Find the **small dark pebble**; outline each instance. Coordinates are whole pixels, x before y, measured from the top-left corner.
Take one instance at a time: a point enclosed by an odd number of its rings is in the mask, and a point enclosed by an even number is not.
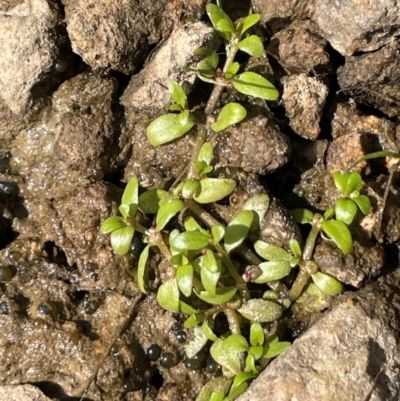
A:
[[[148,346],[147,353],[146,351],[147,356],[150,361],[156,361],[160,358],[162,350],[161,347],[156,344],[152,344],[149,348]]]
[[[134,384],[131,379],[126,379],[123,383],[123,388],[125,392],[131,392],[135,390],[135,388]]]
[[[94,281],[98,281],[99,279],[99,274],[95,272],[92,272],[90,275],[90,276]]]
[[[183,343],[187,342],[186,341],[186,332],[182,330],[181,330],[177,332],[176,331],[175,335],[178,341],[178,342]]]
[[[172,353],[168,352],[163,354],[160,359],[160,364],[162,367],[170,369],[176,365],[177,365],[178,361],[177,357]]]

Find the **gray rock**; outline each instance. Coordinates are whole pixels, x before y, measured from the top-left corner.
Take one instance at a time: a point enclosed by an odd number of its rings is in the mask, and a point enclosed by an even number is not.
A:
[[[357,52],[373,51],[392,41],[394,36],[400,35],[400,2],[397,0],[377,0],[373,1],[365,0],[315,0],[315,12],[312,18],[318,25],[326,39],[330,42],[333,47],[343,55],[352,55]]]
[[[48,78],[51,73],[59,52],[60,43],[64,40],[56,30],[61,21],[61,17],[54,5],[45,0],[31,0],[23,2],[6,11],[0,11],[0,51],[1,55],[0,62],[0,95],[10,109],[17,114],[27,111],[33,104],[34,99],[45,96],[52,82]]]
[[[247,391],[236,400],[239,401],[286,401],[303,400],[312,401],[363,400],[380,401],[397,400],[400,389],[400,358],[397,347],[399,323],[398,317],[399,295],[395,293],[399,278],[399,273],[395,273],[366,288],[357,295],[347,298],[344,294],[343,301],[313,326],[285,352],[272,362],[251,385]]]
[[[390,117],[394,117],[400,113],[400,56],[400,40],[393,40],[392,37],[391,43],[376,52],[359,56],[354,56],[346,57],[345,65],[338,70],[338,74],[339,84],[343,90],[357,101],[374,107],[385,113]],[[400,7],[398,13],[400,16]]]
[[[326,98],[328,94],[328,89],[326,85],[316,78],[306,76],[306,74],[300,74],[282,78],[281,80],[284,86],[284,91],[282,97],[291,128],[299,135],[306,139],[316,140],[321,130],[320,125],[320,121],[325,104]]]
[[[0,386],[0,401],[51,401],[51,399],[47,397],[37,388],[33,386],[28,384],[16,386],[8,385],[4,386]]]
[[[130,1],[110,0],[64,0],[65,8],[67,27],[73,50],[82,57],[84,61],[93,68],[111,68],[129,75],[136,71],[146,56],[149,44],[157,39],[157,22],[161,17],[162,12],[167,1],[165,0],[155,2],[150,0]]]
[[[192,87],[197,76],[192,73],[183,72],[181,68],[189,66],[195,68],[196,64],[195,62],[196,58],[193,54],[194,50],[200,47],[207,47],[216,50],[220,42],[214,30],[202,22],[195,22],[197,23],[188,24],[174,31],[165,43],[162,44],[156,51],[145,68],[138,74],[133,76],[122,98],[121,103],[126,107],[132,109],[136,112],[145,113],[155,116],[161,112],[165,111],[171,103],[171,97],[166,85],[168,79],[174,79],[181,84],[187,94]]]
[[[261,21],[265,24],[267,31],[274,33],[288,26],[293,20],[300,19],[306,19],[313,13],[314,5],[314,0],[273,0],[269,1],[261,0],[252,0],[252,4],[254,11],[261,14]]]
[[[328,72],[333,68],[330,64],[329,54],[326,52],[327,41],[321,36],[315,23],[310,20],[302,20],[300,21],[295,21],[286,28],[273,35],[268,46],[268,52],[274,56],[282,67],[289,73],[308,73],[312,71],[324,72]]]

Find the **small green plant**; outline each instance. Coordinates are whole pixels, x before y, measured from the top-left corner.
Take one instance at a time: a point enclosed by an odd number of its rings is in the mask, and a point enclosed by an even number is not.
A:
[[[212,144],[207,141],[208,137],[244,120],[248,112],[240,103],[227,103],[214,118],[219,97],[225,87],[232,86],[245,95],[271,100],[278,99],[278,92],[267,79],[251,71],[240,72],[241,66],[234,59],[239,50],[258,58],[263,52],[263,44],[257,35],[244,35],[261,17],[257,14],[250,15],[235,25],[218,5],[207,4],[207,13],[215,29],[225,42],[226,61],[222,69],[218,68],[220,58],[214,50],[202,48],[195,53],[203,58],[195,69],[186,69],[197,74],[199,78],[215,85],[202,117],[197,106],[195,111],[189,109],[187,97],[181,86],[175,81],[169,81],[168,86],[173,102],[169,112],[158,117],[147,127],[147,136],[152,146],[159,146],[179,138],[193,130],[197,131],[190,164],[176,185],[167,190],[161,188],[140,192],[137,178],[133,176],[126,186],[119,209],[121,216],[108,217],[101,226],[102,233],[111,235],[111,244],[116,253],[122,255],[128,252],[135,231],[142,233],[146,245],[139,257],[137,277],[140,290],[146,294],[152,290],[149,260],[154,253],[160,253],[169,264],[168,270],[154,276],[160,277],[161,283],[157,289],[157,301],[165,310],[188,315],[184,326],[192,331],[192,338],[186,345],[187,358],[191,358],[211,341],[210,354],[222,368],[223,376],[211,380],[200,392],[197,401],[227,401],[236,398],[273,358],[285,350],[290,344],[279,340],[270,330],[269,324],[278,320],[306,289],[322,297],[340,293],[344,288],[338,280],[320,271],[312,258],[317,238],[322,233],[328,236],[345,255],[352,251],[352,238],[348,226],[352,223],[358,210],[365,214],[369,213],[371,206],[368,198],[360,193],[362,186],[361,175],[349,171],[334,174],[335,183],[341,194],[335,205],[323,214],[315,213],[303,208],[292,211],[298,223],[312,225],[303,250],[297,240],[291,241],[289,250],[258,240],[252,242],[269,207],[269,197],[264,194],[256,195],[247,200],[234,218],[227,224],[217,220],[207,210],[207,205],[221,200],[231,194],[236,186],[236,180],[214,176]],[[223,333],[215,331],[216,322],[220,314],[225,314],[228,324]],[[138,221],[137,211],[148,216],[154,222],[150,228],[143,227]],[[285,279],[297,271],[293,286],[288,290]],[[249,288],[249,283],[260,286],[262,296],[254,294]]]

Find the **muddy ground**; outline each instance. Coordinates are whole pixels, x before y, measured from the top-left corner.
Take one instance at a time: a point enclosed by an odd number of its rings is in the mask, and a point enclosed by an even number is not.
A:
[[[212,88],[181,68],[197,65],[192,51],[203,45],[218,50],[222,44],[205,15],[205,0],[137,0],[0,0],[0,305],[0,399],[43,399],[73,401],[194,400],[204,383],[221,372],[204,352],[188,363],[183,350],[190,334],[182,325],[184,318],[160,309],[154,295],[142,296],[135,281],[135,271],[142,242],[136,237],[129,255],[119,256],[113,253],[108,237],[99,232],[100,223],[117,211],[124,184],[133,174],[139,177],[141,188],[160,188],[177,178],[189,161],[193,140],[191,135],[155,149],[144,134],[147,124],[171,104],[165,82],[172,77],[182,84],[192,106],[205,102]],[[369,152],[400,149],[400,2],[395,0],[360,1],[298,0],[223,1],[225,11],[235,20],[253,10],[263,17],[252,33],[261,35],[266,53],[259,59],[239,58],[244,68],[266,75],[280,91],[280,101],[266,103],[226,90],[221,101],[237,98],[249,109],[246,121],[213,139],[219,167],[233,173],[240,189],[227,202],[213,207],[212,214],[228,221],[248,196],[267,191],[274,201],[262,224],[262,239],[284,247],[298,231],[287,210],[299,206],[325,211],[338,196],[330,174]],[[399,276],[400,214],[399,174],[394,167],[395,159],[360,163],[367,193],[372,200],[373,210],[354,230],[354,251],[346,257],[327,240],[319,242],[314,256],[321,270],[345,282],[347,292],[330,305],[324,320],[321,314],[304,317],[303,311],[291,310],[285,319],[284,338],[297,341],[290,352],[279,357],[266,373],[269,383],[282,376],[278,389],[254,387],[257,395],[244,394],[242,399],[289,399],[363,399],[380,400],[398,399],[400,367],[397,346],[399,327]],[[305,372],[329,372],[321,385],[308,388],[315,376],[293,383],[283,375],[290,364],[297,378]],[[344,331],[334,339],[327,335],[340,326]],[[343,351],[332,345],[340,337]],[[355,374],[336,375],[342,369]]]

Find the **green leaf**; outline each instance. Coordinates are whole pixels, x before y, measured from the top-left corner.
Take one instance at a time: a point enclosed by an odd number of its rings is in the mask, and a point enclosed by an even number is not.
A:
[[[215,75],[215,68],[213,67],[212,66],[209,61],[208,58],[205,58],[198,63],[197,68],[197,72],[201,75],[207,78],[213,78]]]
[[[301,257],[302,255],[302,253],[301,248],[299,243],[296,239],[292,238],[289,243],[289,244],[291,251],[295,257]]]
[[[252,346],[250,347],[248,352],[254,355],[256,361],[262,357],[263,353],[263,346],[261,345],[255,345],[257,346]]]
[[[221,377],[211,379],[201,390],[198,396],[197,395],[196,401],[210,401],[212,395],[218,391],[222,390],[223,394],[227,394],[233,380],[224,376],[219,376]]]
[[[130,217],[134,218],[138,209],[138,205],[136,204],[132,204],[128,205],[126,204],[122,204],[119,206],[119,210],[123,217],[126,219],[129,217]]]
[[[131,226],[125,226],[127,227],[120,228],[112,232],[110,237],[111,245],[114,250],[117,254],[122,255],[126,254],[129,250],[130,245],[134,234],[134,228]]]
[[[177,114],[168,113],[160,116],[150,123],[148,127],[146,132],[149,140],[152,145],[155,146],[161,145],[172,141],[179,138],[185,134],[193,127],[194,123],[189,117],[185,123],[185,118],[182,118],[183,113]]]
[[[229,67],[226,72],[225,75],[226,78],[230,79],[234,76],[236,75],[240,68],[240,64],[237,62],[233,62]]]
[[[237,334],[233,334],[223,340],[223,347],[227,353],[233,352],[238,353],[247,351],[249,347],[249,345],[245,337],[241,335]]]
[[[243,383],[249,380],[251,380],[258,376],[253,373],[249,372],[242,372],[235,376],[232,386],[233,387],[237,387],[241,385]]]
[[[342,221],[346,224],[349,225],[352,223],[357,212],[357,207],[356,203],[352,200],[345,199],[343,198],[339,198],[336,203],[335,206],[335,215],[336,219]]]
[[[371,203],[369,197],[365,195],[360,195],[351,199],[357,204],[357,205],[361,212],[365,215],[369,214],[371,210]]]
[[[191,306],[186,303],[182,301],[179,301],[179,308],[180,312],[187,314],[191,314],[198,313],[198,311]]]
[[[129,181],[123,193],[121,204],[123,204],[132,205],[130,204],[138,205],[138,190],[139,186],[137,177],[133,176]]]
[[[206,56],[203,60],[198,63],[197,68],[198,73],[206,77],[211,77],[211,78],[215,76],[215,70],[218,66],[219,62],[219,57],[217,53],[213,50],[206,48],[199,48],[194,51],[194,55],[201,56]]]
[[[317,272],[317,273],[311,275],[313,281],[316,286],[325,294],[329,295],[333,295],[340,294],[344,289],[343,284],[339,281],[333,277],[327,274],[321,272]]]
[[[215,254],[209,249],[207,249],[207,251],[205,255],[201,257],[201,267],[211,272],[212,273],[220,273],[221,271],[221,266],[220,261],[217,261],[216,257],[215,259]]]
[[[212,341],[216,341],[218,338],[211,329],[207,322],[208,321],[204,321],[202,325],[202,329],[205,335],[208,339]]]
[[[100,231],[103,234],[107,234],[111,232],[121,228],[126,227],[126,223],[125,222],[121,217],[117,216],[112,216],[108,218],[101,224]]]
[[[231,36],[234,31],[234,25],[229,17],[221,8],[216,5],[210,3],[206,5],[207,13],[213,25],[216,30],[224,39],[229,40]]]
[[[169,221],[185,207],[185,203],[180,199],[174,198],[175,199],[170,199],[162,202],[156,217],[156,232],[160,232],[167,225]]]
[[[224,245],[227,252],[230,253],[234,249],[243,243],[246,238],[253,220],[254,216],[252,211],[242,211],[229,223],[226,229],[224,240]]]
[[[200,161],[202,161],[206,163],[206,165],[210,165],[212,161],[213,157],[213,148],[210,142],[205,142],[200,149],[197,160]]]
[[[250,96],[257,97],[267,100],[277,100],[279,96],[279,93],[272,83],[258,74],[253,72],[248,71],[235,76],[232,80],[233,85],[238,91],[242,93]]]
[[[291,209],[290,211],[294,218],[297,223],[302,224],[311,224],[313,220],[314,214],[309,210],[302,208],[294,208],[296,209]]]
[[[200,184],[198,180],[192,179],[187,179],[183,184],[182,190],[181,193],[183,198],[185,199],[189,199],[193,197],[200,189]]]
[[[162,284],[159,288],[157,294],[157,300],[161,307],[167,310],[175,313],[179,313],[179,290],[176,278],[174,278]]]
[[[264,341],[264,333],[262,327],[259,323],[252,323],[250,327],[250,342],[252,346],[261,345],[263,345]]]
[[[249,320],[253,322],[271,322],[278,319],[282,314],[282,309],[280,305],[274,302],[266,300],[260,299],[251,299],[243,304],[237,311],[243,316]]]
[[[224,401],[232,401],[234,400],[240,395],[248,388],[248,384],[245,382],[235,387],[231,387],[231,389],[227,397],[222,400]],[[241,372],[244,373],[249,373],[247,372]]]
[[[232,376],[241,373],[241,368],[240,353],[232,352],[226,352],[224,345],[224,341],[218,338],[212,345],[210,349],[210,353],[213,359],[220,365],[224,367],[227,371],[231,373]]]
[[[355,191],[360,191],[362,187],[362,180],[361,175],[357,172],[347,173],[337,172],[333,174],[333,178],[336,186],[343,195],[348,196]]]
[[[193,358],[199,351],[201,351],[208,341],[208,339],[204,333],[201,327],[200,327],[196,325],[193,329],[193,331],[192,336],[190,340],[185,346],[185,350],[186,354],[189,359]]]
[[[272,358],[277,356],[283,352],[291,346],[291,342],[274,342],[270,343],[266,342],[268,343],[264,346],[264,353],[263,357],[266,358]]]
[[[195,219],[191,216],[190,216],[186,218],[184,222],[184,227],[186,231],[200,231],[205,232],[205,231]]]
[[[225,234],[225,228],[221,225],[216,225],[211,227],[211,231],[214,245],[219,243],[221,241]]]
[[[209,296],[215,296],[216,294],[217,289],[216,287],[221,274],[220,271],[215,272],[211,272],[211,271],[204,267],[201,270],[201,281],[206,291]],[[210,250],[208,252],[212,253]],[[204,261],[204,258],[201,259]]]
[[[291,269],[291,265],[289,261],[285,260],[278,260],[272,261],[264,262],[258,265],[262,272],[260,276],[250,281],[255,283],[260,284],[266,283],[279,280],[286,276],[290,273]]]
[[[165,199],[172,198],[172,195],[168,192],[163,190],[157,189],[152,189],[139,195],[139,208],[143,213],[148,214],[156,214],[159,209],[159,202]]]
[[[143,250],[140,255],[138,263],[138,269],[137,274],[138,284],[141,291],[145,294],[147,294],[146,287],[148,284],[148,273],[147,262],[149,253],[150,245],[147,245]]]
[[[175,111],[182,112],[183,110],[181,106],[179,104],[175,103],[169,106],[169,108],[170,111]]]
[[[209,401],[223,401],[224,399],[225,393],[222,389],[218,389],[214,392],[213,392]]]
[[[186,297],[190,296],[192,292],[193,280],[193,268],[191,264],[187,264],[189,265],[185,265],[179,266],[176,272],[176,277],[178,286],[180,290]]]
[[[213,295],[210,294],[205,291],[198,292],[194,290],[195,294],[201,299],[207,303],[217,305],[225,303],[232,299],[232,298],[235,294],[237,292],[237,288],[233,286],[229,286],[227,287],[221,287],[216,289],[216,293],[217,294]]]
[[[258,371],[255,365],[256,360],[254,355],[249,353],[246,358],[246,367],[252,372],[256,374]]]
[[[184,322],[184,328],[191,328],[197,326],[200,322],[201,321],[199,317],[197,315],[193,314]]]
[[[219,114],[216,122],[210,125],[213,131],[219,132],[225,129],[230,126],[238,123],[246,117],[247,113],[245,108],[239,104],[231,102],[233,103],[229,103],[223,107]]]
[[[345,254],[349,254],[352,250],[352,239],[351,234],[346,224],[341,221],[335,220],[330,220],[326,221],[323,221],[321,226],[323,231],[330,237],[341,251]]]
[[[257,214],[258,218],[258,227],[263,220],[265,215],[269,208],[270,203],[270,199],[268,195],[266,194],[259,194],[253,196],[246,201],[243,206],[243,210],[251,210],[255,212]]]
[[[232,193],[236,186],[236,182],[232,179],[210,178],[206,178],[200,181],[201,189],[199,195],[195,195],[194,198],[197,202],[203,204],[216,202],[224,198]]]
[[[240,25],[240,33],[242,36],[245,32],[259,21],[261,17],[260,14],[250,14],[252,15],[248,15]]]
[[[263,53],[264,49],[263,44],[260,38],[256,35],[250,35],[238,43],[237,46],[239,49],[245,52],[254,57],[260,57]]]
[[[168,88],[174,101],[184,109],[184,110],[188,108],[187,102],[187,98],[186,94],[182,88],[179,83],[174,80],[169,80],[168,84]]]
[[[208,234],[203,232],[197,231],[188,231],[181,233],[172,239],[170,243],[173,248],[179,251],[200,250],[206,247],[210,238]]]
[[[267,260],[274,261],[289,261],[291,257],[287,251],[280,247],[272,245],[260,240],[259,240],[254,243],[254,248],[258,255]]]

